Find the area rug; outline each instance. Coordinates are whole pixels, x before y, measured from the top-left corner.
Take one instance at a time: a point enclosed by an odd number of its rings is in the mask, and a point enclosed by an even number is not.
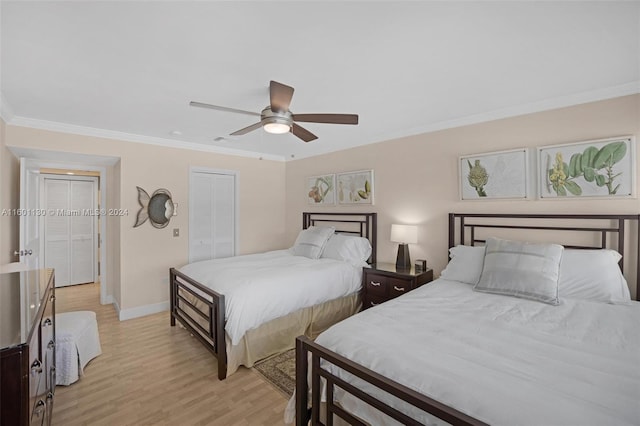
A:
[[[289,351],[276,355],[254,364],[254,369],[270,383],[288,397],[292,397],[295,387],[295,348]]]

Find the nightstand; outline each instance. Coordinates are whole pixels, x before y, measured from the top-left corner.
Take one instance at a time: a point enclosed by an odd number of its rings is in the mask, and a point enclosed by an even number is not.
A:
[[[433,270],[428,268],[426,271],[416,273],[414,267],[410,269],[397,269],[394,263],[373,263],[370,268],[363,268],[363,286],[362,290],[363,310],[404,294],[416,288],[433,280]]]

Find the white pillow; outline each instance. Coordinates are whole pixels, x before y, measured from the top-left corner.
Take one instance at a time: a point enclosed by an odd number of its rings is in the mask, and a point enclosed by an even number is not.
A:
[[[512,296],[534,300],[553,305],[559,305],[558,290],[559,270],[564,247],[556,244],[539,244],[488,238],[486,244],[485,258],[482,274],[479,282],[474,286],[474,290],[478,291]]]
[[[567,298],[582,299],[612,303],[624,303],[631,300],[628,286],[618,264],[622,256],[618,252],[608,249],[594,250],[566,249],[563,254],[560,267],[559,294],[561,298]]]
[[[482,272],[484,262],[485,250],[485,246],[469,246],[459,245],[449,249],[451,259],[446,267],[441,273],[441,278],[445,279],[474,285],[478,283]]]
[[[368,239],[361,237],[338,234],[334,234],[329,238],[320,258],[327,258],[344,261],[356,266],[363,266],[370,257],[372,250],[371,244]]]
[[[292,248],[293,255],[307,257],[311,259],[318,259],[320,256],[329,238],[334,234],[335,228],[331,227],[320,227],[312,226],[301,231],[300,232]]]

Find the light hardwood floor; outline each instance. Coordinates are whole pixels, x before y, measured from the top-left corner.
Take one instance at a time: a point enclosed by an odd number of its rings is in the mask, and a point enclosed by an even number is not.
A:
[[[252,369],[243,368],[222,382],[217,379],[216,360],[199,342],[183,329],[169,326],[169,313],[165,312],[122,322],[118,321],[115,310],[111,305],[99,305],[99,284],[88,284],[56,289],[56,312],[87,310],[96,311],[103,353],[89,363],[85,369],[85,376],[70,386],[60,386],[56,388],[53,418],[53,425],[282,425],[286,399]]]

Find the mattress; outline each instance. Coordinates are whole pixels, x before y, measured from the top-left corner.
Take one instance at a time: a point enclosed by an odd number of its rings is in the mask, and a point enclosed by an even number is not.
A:
[[[181,267],[180,271],[209,288],[225,296],[225,330],[232,345],[237,345],[248,330],[252,330],[267,322],[284,316],[303,308],[315,306],[328,301],[341,298],[358,292],[361,286],[362,268],[345,262],[331,259],[310,259],[305,257],[292,255],[289,250],[279,250],[270,252],[197,262]]]
[[[638,425],[640,416],[640,303],[634,302],[628,305],[614,305],[598,302],[567,300],[557,306],[511,297],[474,292],[470,285],[439,279],[410,293],[342,321],[320,335],[316,342],[419,392],[492,425]],[[425,424],[441,424],[439,420],[341,371],[335,371],[340,376]],[[398,423],[337,388],[336,399],[346,410],[375,425]],[[334,371],[336,367],[324,366]]]

